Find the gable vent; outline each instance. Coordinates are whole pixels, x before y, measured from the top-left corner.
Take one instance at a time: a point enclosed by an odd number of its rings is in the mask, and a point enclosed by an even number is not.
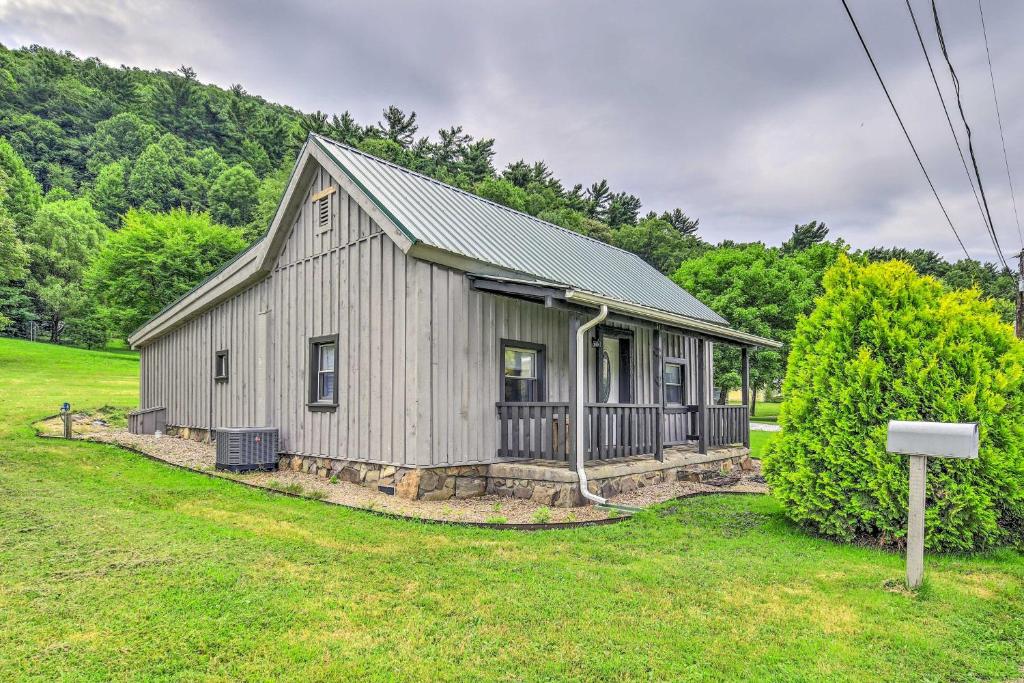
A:
[[[332,194],[336,193],[336,189],[333,185],[316,193],[311,197],[316,213],[317,230],[323,232],[331,229],[331,208],[330,203]]]
[[[330,227],[330,196],[321,198],[318,202],[318,229],[325,230]]]

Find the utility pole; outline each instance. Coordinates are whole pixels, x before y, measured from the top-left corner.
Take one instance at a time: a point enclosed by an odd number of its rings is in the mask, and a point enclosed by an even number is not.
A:
[[[1018,255],[1018,277],[1016,301],[1016,318],[1015,331],[1018,339],[1024,339],[1024,249]]]

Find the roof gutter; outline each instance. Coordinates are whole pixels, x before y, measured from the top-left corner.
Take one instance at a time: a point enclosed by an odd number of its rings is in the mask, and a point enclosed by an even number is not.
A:
[[[725,340],[747,345],[775,349],[783,347],[781,342],[707,322],[616,299],[585,291],[571,289],[566,292],[566,300],[583,305],[598,308],[606,306],[610,309],[633,316],[658,322],[686,330],[705,334]]]

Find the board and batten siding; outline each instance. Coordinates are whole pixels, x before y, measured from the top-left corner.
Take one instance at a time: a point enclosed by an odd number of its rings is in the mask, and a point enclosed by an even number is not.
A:
[[[495,403],[499,400],[500,342],[505,338],[547,345],[548,400],[568,401],[568,318],[565,312],[476,291],[462,272],[408,257],[328,174],[322,172],[314,179],[273,272],[270,305],[275,348],[271,363],[272,388],[276,425],[281,431],[282,447],[286,452],[414,466],[450,465],[489,462],[496,458],[497,429]],[[338,333],[338,408],[330,413],[308,410],[309,338]],[[312,197],[332,186],[332,234],[320,233]]]
[[[280,338],[274,375],[301,379],[276,383],[277,416],[284,451],[411,466],[455,465],[489,462],[496,460],[497,428],[495,403],[500,399],[501,339],[538,343],[546,345],[547,400],[568,401],[568,320],[566,312],[473,290],[464,273],[407,257],[385,234],[373,233],[349,246],[278,267],[275,272],[272,308],[278,312],[274,327],[286,331]],[[332,412],[311,412],[306,405],[309,338],[338,333],[338,409]]]
[[[270,280],[269,277],[225,301],[207,313],[211,327],[210,365],[217,350],[229,351],[229,375],[226,381],[213,381],[211,424],[214,429],[225,427],[262,427],[267,425],[267,413],[266,396],[256,389],[262,383],[259,358],[263,352],[258,346],[265,343],[266,331],[261,329],[261,316],[269,314],[267,303]]]
[[[285,452],[415,466],[430,464],[430,379],[430,354],[418,353],[417,339],[430,338],[430,264],[407,257],[356,202],[322,168],[306,191],[304,201],[276,263],[271,288],[273,347],[268,374],[277,379],[269,384],[275,407],[273,417],[281,433],[281,447]],[[309,340],[313,337],[338,334],[336,359],[338,407],[333,411],[312,411],[307,407],[309,387]],[[330,188],[330,228],[320,229],[316,203],[311,199]]]
[[[165,335],[140,349],[140,406],[144,408],[162,406],[167,409],[166,420],[168,425],[208,428],[210,416],[212,377],[212,351],[210,345],[210,323],[207,314],[192,319]]]
[[[546,346],[546,401],[569,402],[569,315],[568,311],[476,290],[463,272],[408,256],[322,168],[302,191],[302,202],[273,268],[264,279],[142,347],[140,406],[166,406],[168,426],[207,428],[251,426],[279,428],[283,452],[414,466],[461,465],[496,461],[498,434],[495,404],[500,400],[502,339]],[[337,333],[337,410],[326,412],[309,410],[309,339]],[[633,330],[637,403],[654,403],[653,326],[611,323]],[[687,401],[696,403],[696,341],[683,335],[665,333],[666,356],[687,358]],[[229,350],[229,379],[225,382],[214,381],[214,353]],[[316,196],[328,197],[329,223],[321,227]],[[594,392],[593,363],[587,363],[587,386]]]
[[[258,426],[264,425],[267,407],[255,389],[263,381],[257,368],[258,359],[257,346],[266,338],[259,328],[259,316],[265,309],[268,280],[264,280],[212,308],[142,348],[140,352],[140,406],[145,407],[164,406],[167,410],[167,425],[207,429],[222,427]],[[214,355],[219,350],[228,350],[229,369],[227,381],[214,381]]]
[[[696,338],[676,333],[669,332],[664,335],[663,347],[665,357],[685,360],[686,362],[683,374],[685,387],[685,402],[692,405],[697,404],[698,394],[698,383],[697,379],[698,365],[697,360],[698,342]],[[708,342],[706,346],[706,353],[708,373],[708,380],[706,384],[709,398],[713,382],[712,364],[713,352],[713,344]]]
[[[496,404],[500,399],[503,363],[500,353],[502,339],[544,345],[546,370],[544,400],[569,401],[569,321],[565,311],[472,289],[469,278],[460,272],[431,264],[429,288],[431,334],[417,339],[418,353],[430,357],[430,372],[420,378],[430,386],[429,456],[433,464],[458,465],[496,461],[498,438]]]

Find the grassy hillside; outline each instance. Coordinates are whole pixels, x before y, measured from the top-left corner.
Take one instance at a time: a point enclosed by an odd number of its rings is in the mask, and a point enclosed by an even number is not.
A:
[[[36,439],[27,422],[53,412],[65,398],[79,407],[134,404],[137,364],[132,354],[90,352],[0,339],[0,613],[0,680],[212,679],[375,680],[948,680],[1017,678],[1024,663],[1024,558],[1010,550],[969,557],[928,557],[928,586],[916,596],[898,590],[903,558],[867,548],[841,546],[808,536],[786,523],[771,498],[750,496],[706,497],[675,503],[617,526],[530,534],[429,526],[275,496],[170,468],[109,446]]]

